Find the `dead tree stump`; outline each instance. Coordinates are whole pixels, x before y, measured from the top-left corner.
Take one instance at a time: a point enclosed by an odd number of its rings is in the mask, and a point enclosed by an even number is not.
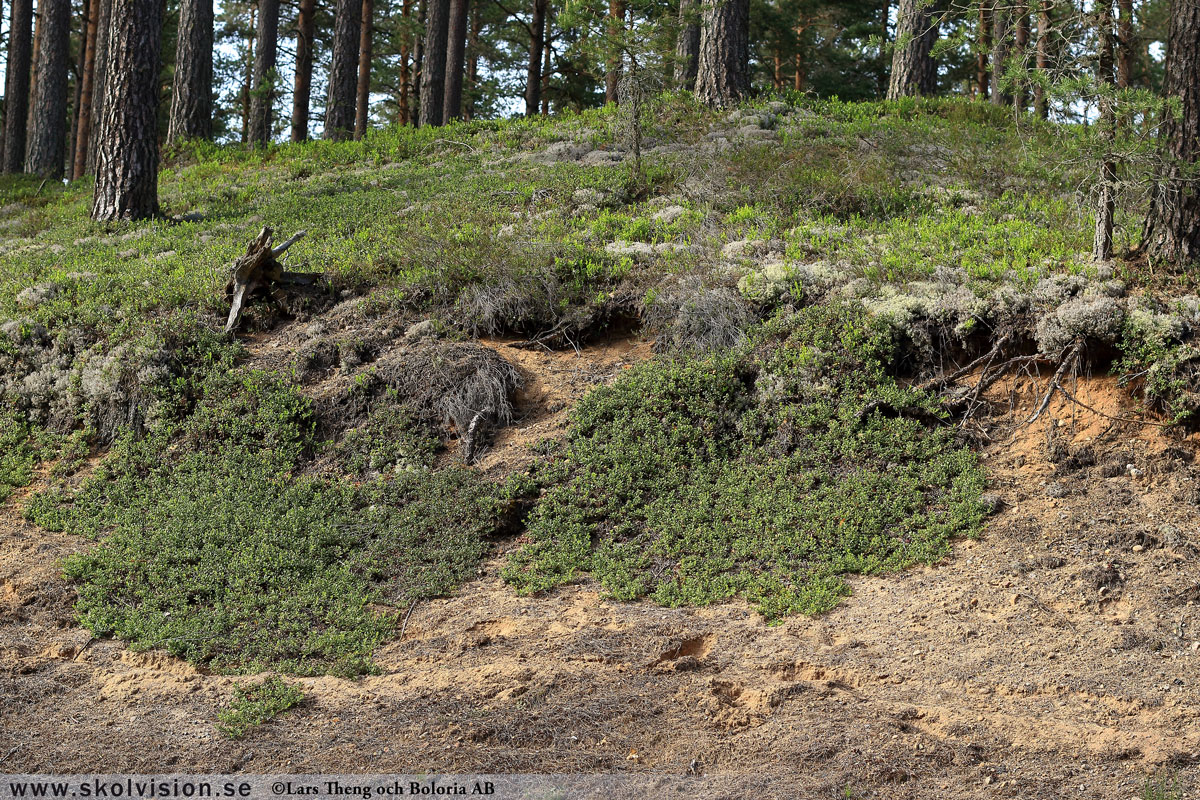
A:
[[[225,288],[225,294],[231,305],[225,328],[226,333],[234,331],[240,323],[242,313],[249,300],[255,297],[262,297],[275,303],[284,314],[288,313],[287,287],[309,285],[317,279],[312,275],[287,271],[278,260],[290,247],[306,235],[304,230],[272,249],[272,232],[270,227],[264,227],[253,241],[249,243],[245,253],[230,266],[230,277]]]

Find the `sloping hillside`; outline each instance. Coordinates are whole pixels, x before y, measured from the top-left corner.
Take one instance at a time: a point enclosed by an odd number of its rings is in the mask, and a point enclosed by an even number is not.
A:
[[[88,186],[6,179],[0,233],[0,604],[4,769],[15,772],[151,770],[165,740],[180,771],[611,772],[678,777],[682,785],[768,797],[1169,797],[1196,784],[1200,492],[1193,429],[1200,302],[1190,284],[1130,257],[1095,265],[1070,133],[1012,120],[979,104],[914,100],[884,104],[772,101],[719,116],[668,94],[647,104],[638,154],[620,112],[379,132],[358,143],[319,142],[254,152],[200,148],[174,153],[159,188],[166,219],[108,226],[87,221]],[[228,268],[265,225],[279,242],[303,230],[284,266],[309,277],[252,297],[235,334],[225,335]],[[231,712],[269,720],[229,738]],[[1136,244],[1136,219],[1118,220],[1118,243]]]

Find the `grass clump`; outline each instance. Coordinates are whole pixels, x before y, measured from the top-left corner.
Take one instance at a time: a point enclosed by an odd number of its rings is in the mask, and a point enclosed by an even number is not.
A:
[[[528,541],[511,559],[504,576],[522,592],[542,591],[590,572],[614,598],[649,597],[665,605],[705,604],[742,594],[768,617],[826,611],[848,592],[845,573],[877,573],[942,559],[952,537],[975,534],[982,525],[984,474],[972,453],[956,444],[951,428],[936,425],[941,414],[931,396],[901,385],[887,373],[891,341],[857,305],[831,305],[778,316],[754,332],[749,343],[735,351],[695,361],[655,361],[629,371],[620,381],[591,393],[577,408],[567,443],[553,467],[552,483],[528,520]]]
[[[139,440],[126,438],[77,492],[38,495],[26,513],[47,528],[105,536],[97,547],[65,561],[65,575],[77,584],[80,621],[98,635],[116,635],[143,649],[157,647],[220,672],[253,672],[268,668],[299,674],[356,674],[372,670],[371,653],[397,626],[396,605],[450,592],[473,573],[488,549],[487,538],[506,525],[515,490],[487,482],[469,470],[413,468],[386,482],[361,483],[296,475],[317,446],[311,404],[290,383],[272,375],[252,374],[213,377],[196,412],[177,428]]]
[[[218,712],[218,731],[231,739],[241,739],[252,730],[301,703],[305,697],[301,689],[287,684],[277,676],[272,676],[259,683],[235,683],[233,701],[229,707]]]

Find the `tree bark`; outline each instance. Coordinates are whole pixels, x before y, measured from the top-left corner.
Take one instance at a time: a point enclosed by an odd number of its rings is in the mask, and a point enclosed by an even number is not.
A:
[[[415,111],[410,112],[414,126],[418,126],[420,122],[420,109],[421,87],[424,71],[424,36],[417,36],[414,43],[412,96],[416,106]],[[425,30],[428,14],[428,0],[418,0],[417,16],[418,20],[418,29]]]
[[[480,37],[483,27],[483,21],[478,2],[472,6],[470,16],[470,30],[467,45],[467,62],[465,79],[466,95],[464,102],[464,109],[463,118],[470,121],[475,117],[475,99],[478,86],[479,49]]]
[[[1034,86],[1033,95],[1034,114],[1041,119],[1046,119],[1048,115],[1048,99],[1042,81],[1047,80],[1050,63],[1049,54],[1049,38],[1052,21],[1051,14],[1052,0],[1039,0],[1037,20],[1037,35],[1035,44],[1038,79]]]
[[[531,22],[530,47],[527,68],[525,100],[525,116],[536,116],[539,112],[541,101],[541,88],[543,52],[545,45],[545,25],[548,0],[534,0]]]
[[[453,120],[462,119],[462,91],[465,63],[465,50],[469,9],[469,0],[451,0],[447,37],[446,72],[443,103],[443,123],[448,123]]]
[[[406,126],[410,123],[411,115],[410,105],[411,79],[410,51],[411,47],[407,33],[400,44],[399,92],[398,103],[400,124]],[[411,15],[411,0],[402,0],[401,11],[402,20],[406,23],[405,31],[407,29],[407,23]]]
[[[74,167],[81,109],[82,84],[87,65],[88,30],[89,22],[93,15],[94,2],[90,0],[82,0],[78,45],[74,67],[73,95],[68,132],[68,151],[64,174],[67,179],[74,178]]]
[[[710,106],[717,107],[729,105],[745,97],[749,91],[748,65],[749,61],[749,0],[703,0],[703,22],[695,93],[700,100]]]
[[[1030,32],[1028,7],[1023,5],[1017,5],[1013,12],[1015,16],[1014,33],[1014,45],[1015,57],[1024,65],[1026,57]],[[1014,107],[1020,111],[1024,111],[1028,104],[1028,94],[1023,84],[1012,96]]]
[[[31,37],[32,15],[32,0],[12,0],[6,72],[3,166],[4,174],[18,173],[23,169],[25,153],[32,61],[32,41]]]
[[[1112,255],[1112,239],[1115,208],[1116,164],[1112,156],[1112,149],[1114,145],[1116,120],[1111,93],[1114,65],[1112,0],[1096,0],[1094,7],[1097,18],[1097,76],[1100,87],[1100,138],[1105,148],[1100,169],[1097,210],[1092,253],[1093,261],[1108,261]]]
[[[989,58],[992,48],[992,20],[993,12],[985,0],[980,1],[976,49],[976,85],[977,97],[981,99],[988,99],[990,80]]]
[[[110,65],[106,75],[101,123],[97,132],[97,176],[91,215],[94,220],[140,219],[156,215],[158,211],[157,196],[158,155],[157,129],[158,77],[164,4],[159,0],[112,0],[112,25],[107,55]]]
[[[355,122],[355,139],[361,139],[367,131],[369,111],[374,15],[374,0],[362,0],[362,16],[360,33]]]
[[[1132,77],[1134,57],[1134,46],[1133,17],[1134,5],[1133,0],[1117,0],[1119,15],[1117,33],[1117,88],[1129,88],[1132,84]]]
[[[290,139],[294,142],[306,141],[309,137],[309,128],[315,23],[315,0],[300,0],[297,21],[296,57]]]
[[[66,143],[66,132],[68,125],[67,98],[70,51],[70,0],[39,0],[39,11],[42,21],[42,33],[36,84],[32,104],[33,115],[29,135],[26,171],[43,177],[62,178],[64,171]]]
[[[548,116],[550,112],[549,83],[552,72],[553,13],[553,7],[547,2],[547,10],[544,35],[543,62],[541,73],[541,112],[543,116]]]
[[[701,33],[699,14],[700,9],[697,0],[680,0],[678,21],[679,27],[675,51],[674,80],[679,89],[694,90],[697,72]]]
[[[92,78],[92,100],[89,139],[89,144],[86,155],[85,173],[95,175],[98,163],[96,137],[100,127],[104,101],[104,94],[109,65],[109,42],[111,38],[112,7],[114,0],[97,0],[99,11],[97,18],[95,57]]]
[[[897,13],[896,33],[891,72],[886,99],[892,100],[907,96],[918,96],[932,94],[936,89],[937,68],[932,56],[932,49],[938,37],[938,28],[935,18],[936,12],[923,0],[900,0]]]
[[[610,55],[607,62],[605,80],[605,99],[607,104],[618,103],[619,87],[623,57],[618,51]],[[626,9],[624,0],[609,0],[608,25],[609,36],[612,40],[609,47],[615,47],[624,28],[624,20]]]
[[[354,134],[359,46],[361,31],[361,0],[337,0],[334,21],[332,63],[330,72],[328,98],[325,120],[324,138],[337,141],[350,138]]]
[[[213,6],[211,0],[181,0],[179,16],[172,98],[168,125],[167,142],[172,143],[186,139],[212,139],[213,37],[214,33]]]
[[[992,12],[993,28],[992,41],[993,45],[992,56],[991,89],[990,100],[995,105],[1007,105],[1011,103],[1011,97],[1000,89],[1007,66],[1009,54],[1009,10],[996,6]]]
[[[1197,162],[1200,158],[1200,5],[1190,0],[1171,0],[1164,90],[1167,97],[1178,99],[1179,115],[1167,112],[1160,129],[1161,165],[1143,235],[1143,245],[1151,258],[1182,267],[1200,259],[1200,194],[1194,176]]]
[[[427,14],[426,35],[424,45],[424,62],[421,75],[419,119],[421,125],[437,126],[442,125],[446,76],[447,39],[449,26],[450,0],[426,0]]]
[[[240,94],[240,98],[242,109],[242,120],[241,139],[243,143],[250,142],[251,97],[254,86],[254,65],[256,48],[257,14],[258,8],[256,4],[250,8],[250,32],[247,37],[246,44],[246,56],[243,73],[243,84]]]
[[[277,77],[276,72],[278,41],[278,25],[280,10],[280,0],[259,0],[255,55],[251,95],[251,119],[249,135],[250,141],[257,146],[266,146],[272,137],[274,101],[277,95]]]

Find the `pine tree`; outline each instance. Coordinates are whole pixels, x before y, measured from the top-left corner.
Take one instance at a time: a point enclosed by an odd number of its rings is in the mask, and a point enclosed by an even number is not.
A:
[[[324,135],[326,139],[341,140],[352,137],[355,123],[359,45],[361,34],[361,0],[337,0],[334,23],[332,57]]]
[[[214,24],[213,5],[211,0],[181,0],[180,4],[172,98],[166,139],[170,143],[186,139],[212,139],[213,52]]]
[[[68,75],[70,56],[70,0],[39,0],[39,12],[42,21],[41,40],[38,52],[37,81],[34,88],[32,108],[32,124],[29,130],[28,153],[25,166],[27,172],[53,178],[61,178],[64,172],[66,149]]]
[[[932,94],[936,89],[936,67],[932,55],[932,50],[938,36],[938,28],[928,0],[900,0],[897,13],[896,36],[887,99],[896,99],[900,97]]]
[[[71,174],[72,179],[78,179],[86,173],[91,136],[92,109],[94,92],[95,59],[98,30],[98,18],[103,0],[92,0],[89,4],[84,32],[83,55],[82,67],[79,78],[79,90],[76,114],[76,129]]]
[[[446,68],[442,122],[447,123],[462,117],[462,90],[465,65],[465,50],[469,9],[469,0],[451,0],[447,34]]]
[[[703,16],[695,93],[700,100],[711,106],[725,106],[743,98],[749,93],[749,0],[703,0]]]
[[[262,147],[270,141],[273,125],[273,108],[276,95],[276,67],[278,43],[278,24],[280,9],[279,0],[259,0],[254,64],[251,88],[251,104],[249,130],[249,142]]]
[[[112,0],[111,25],[107,50],[108,67],[104,84],[101,118],[96,137],[97,173],[91,216],[96,220],[141,219],[158,214],[157,193],[158,153],[157,131],[158,75],[164,4],[159,0]]]
[[[423,64],[421,69],[419,121],[421,125],[437,126],[443,123],[447,46],[450,10],[450,0],[426,0],[427,19],[424,43]]]
[[[4,129],[3,172],[9,174],[22,172],[24,164],[32,62],[32,0],[11,0],[11,18],[6,73]]]
[[[1143,235],[1144,247],[1151,258],[1182,267],[1200,260],[1200,196],[1195,177],[1200,159],[1200,5],[1192,0],[1171,0],[1164,89],[1167,98],[1178,105],[1167,109],[1159,133],[1163,158]]]
[[[676,85],[680,88],[690,90],[694,89],[697,72],[701,33],[698,15],[699,8],[696,0],[681,0],[679,6],[678,31],[676,41],[674,75]]]
[[[359,58],[356,95],[355,138],[360,139],[365,135],[368,125],[374,18],[374,0],[362,0],[362,15],[360,33]]]
[[[309,126],[315,26],[315,0],[300,0],[298,9],[295,66],[290,138],[293,143],[307,140],[309,136]]]

